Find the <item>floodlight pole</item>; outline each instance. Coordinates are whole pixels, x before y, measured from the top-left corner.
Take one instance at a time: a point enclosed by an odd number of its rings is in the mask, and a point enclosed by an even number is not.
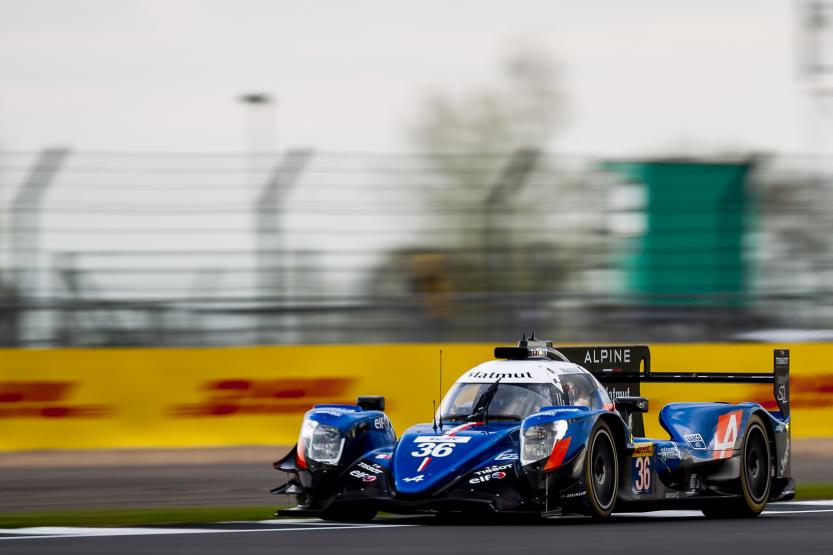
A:
[[[257,168],[257,154],[262,153],[271,153],[276,151],[275,138],[275,117],[274,112],[275,102],[272,96],[267,93],[259,92],[241,94],[237,99],[247,107],[247,119],[246,140],[248,156],[248,181],[247,185],[250,191],[255,191],[258,184],[256,174]]]

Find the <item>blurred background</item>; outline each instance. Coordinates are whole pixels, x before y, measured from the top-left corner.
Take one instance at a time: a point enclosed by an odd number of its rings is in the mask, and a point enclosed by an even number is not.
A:
[[[436,387],[436,346],[444,345],[452,375],[489,356],[491,344],[512,342],[531,330],[558,343],[814,343],[794,352],[794,407],[808,411],[793,437],[822,436],[795,447],[799,480],[830,481],[832,376],[827,369],[833,330],[833,0],[635,1],[425,0],[418,3],[236,0],[0,0],[0,427],[0,485],[3,511],[88,506],[236,503],[267,505],[274,446],[292,443],[303,411],[314,402],[341,401],[358,393],[386,393],[396,426],[426,419]],[[730,370],[768,370],[772,350],[701,346],[668,347],[657,369],[700,371],[703,360],[731,361]],[[104,448],[190,447],[227,448],[244,442],[268,447],[253,451],[104,455]],[[11,450],[96,448],[97,452],[30,458]],[[389,372],[389,360],[399,360],[401,375]]]
[[[271,2],[4,2],[0,19],[0,247],[0,344],[11,347],[112,346],[192,346],[313,343],[507,340],[530,328],[559,341],[825,340],[833,337],[832,273],[833,183],[830,172],[832,4],[818,1],[710,2],[671,7],[664,2],[614,3],[491,2],[427,3],[406,7],[371,1],[346,6]]]

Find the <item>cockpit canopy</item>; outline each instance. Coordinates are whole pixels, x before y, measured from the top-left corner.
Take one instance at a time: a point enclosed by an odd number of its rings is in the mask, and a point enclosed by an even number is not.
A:
[[[473,368],[461,376],[448,392],[440,406],[439,415],[444,422],[478,420],[487,415],[490,421],[520,421],[548,406],[563,405],[585,406],[592,409],[611,410],[613,405],[604,387],[587,371],[572,363],[553,361],[490,361]]]
[[[519,421],[547,406],[563,405],[563,394],[551,383],[498,383],[491,401],[483,407],[490,421],[502,420]],[[441,414],[443,422],[465,421],[471,416],[476,416],[478,405],[493,384],[487,383],[456,383],[447,394],[441,406]]]

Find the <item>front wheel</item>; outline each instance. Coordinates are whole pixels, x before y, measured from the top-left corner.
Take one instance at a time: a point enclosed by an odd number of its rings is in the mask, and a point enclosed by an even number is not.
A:
[[[769,440],[761,418],[757,415],[752,415],[744,438],[740,464],[741,468],[740,473],[741,496],[718,506],[704,508],[703,512],[707,518],[731,518],[754,517],[759,515],[765,507],[771,491],[771,457]]]
[[[584,465],[584,475],[587,488],[587,494],[589,513],[593,518],[605,518],[609,517],[615,505],[618,494],[618,457],[613,436],[609,428],[603,421],[599,421],[591,433]]]

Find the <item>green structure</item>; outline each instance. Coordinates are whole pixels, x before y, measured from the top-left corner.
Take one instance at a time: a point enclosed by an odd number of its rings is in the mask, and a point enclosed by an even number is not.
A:
[[[637,246],[636,254],[623,262],[629,291],[648,304],[661,305],[737,306],[742,304],[748,281],[748,273],[744,259],[743,244],[748,214],[748,196],[745,184],[751,163],[718,163],[663,161],[607,162],[602,167],[644,186],[646,199],[646,229]]]

